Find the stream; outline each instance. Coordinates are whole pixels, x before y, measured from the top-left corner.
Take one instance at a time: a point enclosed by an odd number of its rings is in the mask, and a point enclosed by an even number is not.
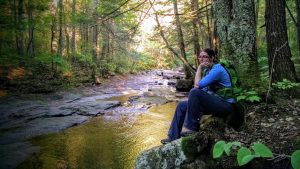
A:
[[[109,81],[99,86],[82,87],[71,91],[48,94],[16,96],[8,98],[0,103],[0,169],[9,168],[39,168],[44,169],[61,168],[117,168],[133,168],[135,160],[138,154],[147,149],[160,145],[160,140],[165,138],[178,100],[185,99],[187,93],[180,93],[175,91],[174,84],[176,81],[175,76],[182,73],[178,71],[155,70],[134,75],[112,77]]]

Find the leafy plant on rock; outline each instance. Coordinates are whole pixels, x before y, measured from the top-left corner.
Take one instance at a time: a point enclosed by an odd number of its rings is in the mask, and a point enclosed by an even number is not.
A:
[[[221,157],[224,153],[224,151],[227,156],[231,155],[231,149],[234,148],[239,148],[239,149],[236,155],[237,156],[238,166],[242,166],[248,163],[255,158],[272,158],[275,156],[274,155],[270,149],[265,145],[261,143],[257,142],[252,144],[253,145],[248,148],[243,146],[242,147],[240,142],[235,141],[226,143],[225,141],[221,140],[216,143],[213,148],[213,158],[216,159]],[[295,169],[300,169],[300,150],[296,150],[290,157],[292,166]]]

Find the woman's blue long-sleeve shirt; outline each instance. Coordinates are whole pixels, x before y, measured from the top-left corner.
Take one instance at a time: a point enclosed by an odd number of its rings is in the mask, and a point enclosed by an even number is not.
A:
[[[226,87],[230,87],[232,86],[230,78],[230,76],[225,69],[221,64],[214,64],[210,70],[206,69],[205,71],[205,75],[204,76],[198,83],[199,88],[208,92],[209,93],[215,94],[215,91],[221,88]],[[228,99],[226,99],[226,101],[231,103],[236,101],[232,98]]]

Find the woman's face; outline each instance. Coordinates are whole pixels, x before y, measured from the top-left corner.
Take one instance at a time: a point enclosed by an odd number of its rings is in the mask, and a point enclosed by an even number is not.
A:
[[[202,51],[199,56],[198,58],[201,65],[205,67],[211,67],[213,64],[214,57],[210,57],[206,52]]]

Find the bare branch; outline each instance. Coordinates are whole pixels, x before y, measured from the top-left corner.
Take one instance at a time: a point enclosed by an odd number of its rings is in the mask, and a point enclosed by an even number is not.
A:
[[[288,12],[296,26],[297,28],[299,26],[299,22],[298,24],[297,22],[290,10],[286,2],[285,1],[285,6],[288,11]]]

